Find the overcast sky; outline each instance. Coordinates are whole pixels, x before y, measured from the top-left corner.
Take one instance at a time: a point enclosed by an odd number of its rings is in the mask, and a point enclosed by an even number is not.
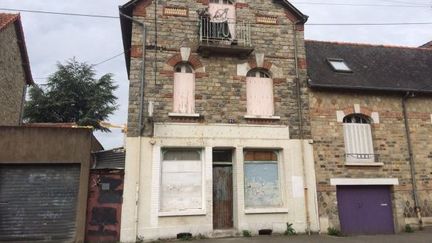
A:
[[[112,19],[77,17],[29,13],[21,13],[33,77],[37,83],[44,83],[48,75],[55,71],[56,64],[75,56],[79,61],[83,61],[93,64],[123,52],[119,19]],[[299,0],[291,2],[305,14],[310,17],[308,24],[335,23],[432,22],[432,0]],[[305,34],[307,39],[410,46],[416,47],[432,40],[432,25],[374,26],[319,26],[311,25],[305,27]],[[93,14],[118,16],[118,6],[128,1],[116,0],[73,0],[69,1],[47,0],[0,0],[0,8],[9,8]],[[121,56],[95,67],[99,76],[109,72],[115,74],[114,78],[119,87],[116,93],[119,105],[119,110],[109,118],[110,122],[117,124],[124,124],[127,120],[127,110],[128,82],[125,65],[124,57]],[[113,129],[113,133],[96,133],[106,149],[121,146],[123,142],[123,134],[117,129]],[[350,4],[357,5],[361,4],[386,5],[391,6],[353,6],[336,4]]]

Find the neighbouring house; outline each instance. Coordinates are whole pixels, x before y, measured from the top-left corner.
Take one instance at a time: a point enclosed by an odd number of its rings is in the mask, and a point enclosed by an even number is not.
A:
[[[431,143],[432,127],[432,49],[367,45],[361,44],[306,41],[307,62],[310,91],[310,106],[312,137],[314,141],[315,167],[318,195],[320,225],[323,232],[329,227],[340,228],[344,234],[377,234],[398,232],[407,224],[420,226],[432,223],[432,147]]]
[[[86,219],[86,210],[90,168],[93,159],[92,152],[99,151],[103,148],[93,135],[92,129],[84,128],[78,128],[65,124],[31,124],[22,126],[0,126],[0,224],[0,241],[23,242],[84,242]]]
[[[318,231],[314,162],[309,119],[309,96],[307,92],[304,38],[304,27],[307,17],[287,1],[180,0],[173,3],[169,1],[133,0],[120,7],[122,34],[128,74],[130,79],[128,129],[126,141],[126,157],[124,191],[121,224],[121,242],[128,242],[194,235],[218,236],[238,234],[245,230],[255,234],[270,232],[283,233],[291,222],[297,232]]]
[[[420,46],[420,48],[432,48],[432,41],[429,42],[424,44],[425,45]]]
[[[14,14],[0,13],[0,97],[0,125],[4,126],[7,125],[20,125],[22,122],[23,109],[24,105],[27,85],[33,85],[33,80],[31,74],[29,60],[27,52],[21,19],[19,14]]]
[[[119,242],[120,238],[120,233],[121,213],[124,175],[125,151],[123,147],[114,149],[98,151],[93,153],[94,163],[90,171],[88,200],[87,207],[87,216],[86,235],[85,242],[91,243],[104,242]]]

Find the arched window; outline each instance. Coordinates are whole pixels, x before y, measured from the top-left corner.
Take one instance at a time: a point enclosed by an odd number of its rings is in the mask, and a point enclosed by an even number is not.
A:
[[[273,82],[269,73],[262,69],[251,69],[247,74],[246,82],[247,84],[247,115],[258,116],[274,116],[274,109],[273,86]]]
[[[173,112],[180,114],[194,114],[195,110],[195,75],[191,66],[187,63],[179,63],[174,68],[174,79]]]
[[[375,158],[373,146],[371,127],[371,123],[372,119],[366,115],[360,114],[352,114],[347,116],[343,118],[344,126],[344,135],[346,158],[347,162],[351,162],[354,163],[358,162],[363,163],[370,163],[375,162]]]

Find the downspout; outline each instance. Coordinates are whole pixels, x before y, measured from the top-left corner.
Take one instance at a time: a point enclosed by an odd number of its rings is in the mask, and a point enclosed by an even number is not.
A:
[[[305,202],[306,224],[306,231],[309,235],[311,234],[310,225],[311,225],[310,218],[310,213],[308,207],[308,189],[306,177],[306,168],[305,163],[304,146],[303,119],[302,115],[303,115],[302,109],[300,79],[299,69],[298,62],[298,50],[297,29],[297,25],[302,21],[297,21],[293,23],[294,46],[295,72],[295,76],[297,92],[298,120],[299,118],[299,133],[301,148],[301,159],[303,170],[303,176],[304,194]]]
[[[142,62],[141,69],[140,92],[139,115],[138,114],[139,148],[138,163],[139,167],[137,172],[138,180],[136,186],[136,194],[135,227],[135,231],[137,238],[138,236],[139,209],[140,183],[140,179],[142,152],[142,134],[144,127],[142,120],[143,113],[144,99],[145,75],[145,58],[146,30],[145,23],[125,14],[120,11],[120,15],[128,19],[142,27]]]
[[[412,142],[410,132],[408,116],[406,104],[408,98],[411,98],[415,96],[415,94],[410,92],[408,92],[403,96],[402,100],[403,116],[404,116],[405,130],[407,141],[409,156],[410,169],[412,182],[414,203],[415,205],[415,209],[417,216],[419,224],[420,229],[424,228],[423,227],[423,222],[421,214],[421,209],[419,203],[417,188],[417,184],[415,174],[416,174],[414,157],[413,155]]]

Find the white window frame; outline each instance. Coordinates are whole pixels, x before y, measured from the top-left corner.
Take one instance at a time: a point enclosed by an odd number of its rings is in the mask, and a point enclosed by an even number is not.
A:
[[[246,214],[254,214],[277,213],[287,213],[288,209],[286,208],[285,191],[283,180],[284,175],[283,168],[281,164],[281,151],[274,149],[256,149],[250,148],[252,149],[245,149],[243,152],[243,184],[244,197],[243,202],[244,209]],[[274,206],[251,207],[246,206],[246,174],[245,169],[247,164],[268,164],[273,163],[277,165],[278,175],[278,188],[280,200],[280,205]],[[275,153],[277,158],[276,161],[252,161],[246,160],[246,156],[245,156],[247,152],[251,152],[253,151],[262,151],[271,152]]]
[[[375,163],[375,158],[372,133],[371,119],[361,114],[352,114],[345,117],[343,121],[345,153],[346,163],[348,164],[353,163],[351,164],[362,163],[371,164]]]
[[[206,187],[205,174],[206,167],[205,158],[205,151],[203,148],[175,147],[176,148],[170,147],[166,147],[161,149],[160,167],[159,176],[160,176],[159,181],[159,204],[160,206],[163,199],[162,194],[162,190],[163,186],[162,183],[163,177],[163,173],[162,169],[163,167],[163,163],[167,161],[164,160],[164,153],[171,150],[175,150],[179,151],[184,150],[195,150],[200,153],[201,171],[201,209],[187,209],[181,210],[161,211],[161,207],[159,206],[158,213],[158,217],[173,216],[181,216],[206,215],[206,200],[205,191]],[[186,161],[188,160],[183,160]],[[180,161],[175,161],[178,162]]]

